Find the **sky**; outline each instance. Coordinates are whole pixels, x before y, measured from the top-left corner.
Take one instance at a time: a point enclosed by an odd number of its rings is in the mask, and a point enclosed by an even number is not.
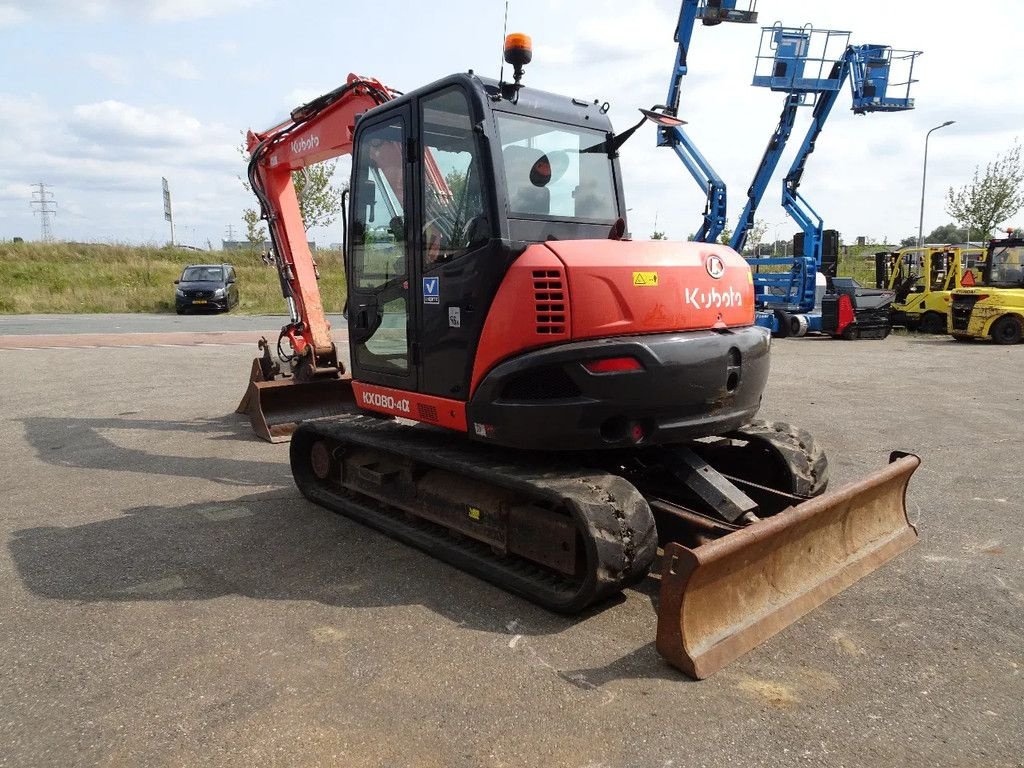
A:
[[[178,242],[218,248],[230,229],[243,239],[242,210],[255,204],[238,179],[245,169],[238,151],[245,130],[270,128],[298,104],[340,85],[350,71],[373,77],[404,92],[467,68],[494,77],[500,65],[504,0],[449,0],[442,3],[242,0],[0,0],[0,126],[0,240],[40,238],[40,221],[29,206],[33,183],[44,182],[58,204],[53,236],[70,241],[164,244],[171,235],[162,211],[161,176],[170,183]],[[696,28],[679,111],[690,135],[729,186],[731,223],[739,216],[752,175],[777,121],[784,96],[750,85],[763,24],[850,30],[850,43],[875,43],[925,51],[915,64],[914,111],[854,116],[844,93],[809,162],[801,191],[830,227],[840,230],[845,240],[897,241],[917,232],[925,132],[949,119],[957,123],[931,136],[923,230],[949,222],[943,196],[1024,133],[1024,77],[1018,64],[1024,5],[1020,0],[979,0],[983,11],[958,16],[952,2],[759,0],[759,24]],[[637,108],[664,102],[675,51],[676,0],[510,0],[508,28],[532,35],[535,54],[524,81],[526,86],[610,103],[613,123],[622,131],[637,120]],[[705,197],[669,148],[656,148],[653,126],[646,126],[621,149],[630,231],[639,239],[658,229],[682,240],[699,227]],[[780,206],[781,179],[811,117],[806,108],[758,215],[768,226],[767,239],[790,237],[796,229]],[[340,223],[311,234],[320,243],[341,241]]]

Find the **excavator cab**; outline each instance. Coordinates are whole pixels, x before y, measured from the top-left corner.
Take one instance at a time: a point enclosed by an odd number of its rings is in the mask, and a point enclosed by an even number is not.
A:
[[[453,75],[373,109],[360,117],[355,131],[347,251],[351,364],[355,380],[442,397],[466,398],[470,390],[474,354],[492,301],[507,270],[527,244],[549,241],[607,240],[617,222],[626,218],[618,161],[610,149],[611,124],[598,104],[524,89],[507,99],[498,83],[467,74]]]

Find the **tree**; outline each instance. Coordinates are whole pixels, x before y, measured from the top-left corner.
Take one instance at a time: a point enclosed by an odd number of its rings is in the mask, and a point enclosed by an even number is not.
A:
[[[749,252],[756,256],[759,255],[759,251],[760,245],[768,229],[767,223],[760,219],[756,219],[753,225],[750,229],[747,236],[747,245]]]
[[[312,227],[325,227],[331,225],[341,211],[343,190],[348,187],[347,182],[339,189],[331,186],[331,181],[338,162],[324,161],[292,173],[292,178],[305,230],[307,231]],[[248,167],[250,157],[244,142],[237,148]],[[246,191],[253,192],[248,179],[238,176]],[[246,209],[242,214],[247,223],[253,209]]]
[[[650,239],[653,240],[665,240],[667,239],[665,231],[660,231],[655,229],[652,233]]]
[[[1018,140],[1005,154],[999,155],[982,170],[977,166],[971,182],[958,189],[950,188],[947,193],[947,212],[959,223],[968,229],[972,235],[984,239],[990,239],[997,225],[1016,214],[1024,204],[1024,159],[1021,155],[1021,146]]]
[[[953,223],[949,223],[938,227],[924,237],[926,243],[944,244],[965,242],[968,238],[968,233],[967,229],[958,227]]]
[[[723,230],[719,238],[719,242],[724,245],[729,245],[732,235],[732,231],[727,225]]]
[[[254,249],[261,248],[267,237],[266,229],[264,227],[259,213],[254,209],[250,208],[243,211],[243,220],[246,226],[246,235],[249,242]]]
[[[305,168],[292,174],[295,188],[305,229],[330,226],[341,210],[342,189],[331,187],[331,182],[337,163],[325,161]]]

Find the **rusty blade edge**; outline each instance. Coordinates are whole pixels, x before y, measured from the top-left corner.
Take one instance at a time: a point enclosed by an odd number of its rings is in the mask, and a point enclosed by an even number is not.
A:
[[[891,536],[860,550],[841,564],[837,565],[828,578],[800,592],[788,597],[778,605],[750,618],[747,622],[728,632],[711,637],[689,651],[692,657],[702,657],[719,651],[728,654],[730,643],[742,644],[738,639],[745,633],[755,633],[765,624],[776,624],[776,628],[761,637],[762,642],[797,620],[914,545],[917,540],[917,534],[912,528],[906,527],[894,532]],[[758,641],[748,648],[736,651],[732,657],[737,656],[756,645]]]
[[[664,552],[658,616],[657,650],[672,664],[693,678],[703,679],[766,640],[916,543],[918,533],[907,517],[906,494],[911,475],[920,463],[919,457],[911,454],[893,454],[887,467],[867,478],[802,504],[752,526],[759,529],[755,536],[746,529],[692,550],[677,543],[667,543]],[[717,636],[717,640],[703,643],[700,650],[688,649],[683,637],[682,612],[686,592],[691,578],[701,565],[732,556],[746,547],[777,534],[825,510],[847,503],[866,490],[900,480],[900,504],[906,525],[870,547],[858,551],[822,581],[767,612],[752,617],[751,621]]]

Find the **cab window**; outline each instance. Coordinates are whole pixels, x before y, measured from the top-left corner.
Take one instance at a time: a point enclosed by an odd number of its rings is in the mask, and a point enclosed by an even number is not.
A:
[[[390,374],[405,374],[409,371],[408,336],[409,303],[408,298],[409,271],[407,259],[407,228],[403,203],[406,178],[405,149],[406,129],[404,120],[397,116],[390,121],[367,128],[359,138],[353,178],[350,256],[352,275],[352,294],[366,302],[349,321],[365,336],[353,347],[354,362],[370,369]]]
[[[403,207],[403,173],[404,125],[399,121],[369,128],[362,139],[354,177],[352,231],[353,277],[357,288],[375,290],[406,274],[406,248],[405,215]]]
[[[488,220],[483,192],[481,154],[473,129],[468,100],[462,88],[452,87],[420,100],[423,151],[422,176],[424,208],[424,223],[421,234],[424,269],[457,258],[487,242],[491,236],[491,224]]]
[[[990,276],[990,284],[1000,286],[1017,287],[1024,284],[1024,246],[1000,247],[994,251],[991,259]]]
[[[599,131],[498,112],[497,114],[510,216],[531,218],[546,217],[568,220],[614,222],[618,216],[612,162],[607,149],[607,135]]]

